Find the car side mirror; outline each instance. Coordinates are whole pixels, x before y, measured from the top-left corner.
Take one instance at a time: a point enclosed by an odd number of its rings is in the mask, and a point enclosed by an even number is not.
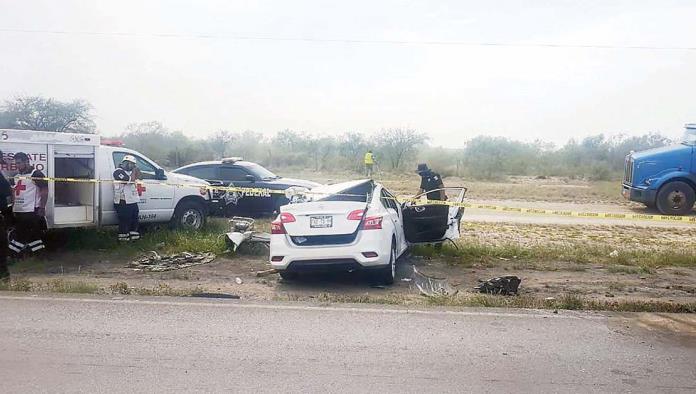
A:
[[[158,180],[166,180],[167,178],[163,169],[159,168],[155,169],[155,178]]]
[[[256,177],[252,175],[248,174],[245,177],[246,180],[250,182],[254,182],[256,181]]]

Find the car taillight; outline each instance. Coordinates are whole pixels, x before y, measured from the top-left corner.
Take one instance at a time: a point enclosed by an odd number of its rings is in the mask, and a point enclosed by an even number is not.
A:
[[[382,229],[382,225],[383,217],[381,216],[371,216],[373,217],[369,217],[365,218],[362,224],[361,229],[363,230],[367,230]]]
[[[350,212],[347,218],[349,220],[358,220],[356,221],[362,220],[363,217],[365,213],[365,210],[355,210],[351,212]]]
[[[280,213],[278,220],[271,222],[271,234],[287,234],[284,226],[285,223],[291,223],[297,221],[293,214],[287,213]]]
[[[288,213],[281,213],[280,216],[280,222],[283,223],[291,223],[296,221],[296,219],[292,214]]]
[[[271,234],[286,234],[285,227],[284,229],[283,223],[276,221],[275,221],[271,223]]]

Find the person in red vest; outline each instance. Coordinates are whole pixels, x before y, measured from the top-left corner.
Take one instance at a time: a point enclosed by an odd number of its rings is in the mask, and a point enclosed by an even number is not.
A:
[[[48,184],[43,173],[31,166],[28,155],[22,152],[18,152],[13,156],[18,173],[14,178],[13,197],[13,209],[15,221],[16,235],[10,242],[9,249],[21,257],[35,253],[45,248],[42,238],[43,231],[45,224],[45,209],[48,196]]]

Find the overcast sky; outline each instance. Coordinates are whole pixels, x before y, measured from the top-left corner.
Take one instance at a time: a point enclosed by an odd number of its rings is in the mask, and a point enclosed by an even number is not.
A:
[[[64,99],[82,98],[94,105],[99,131],[105,135],[119,134],[130,122],[159,120],[168,127],[201,137],[220,129],[259,131],[269,135],[283,129],[332,134],[347,131],[378,132],[382,128],[409,127],[428,133],[436,145],[460,146],[466,139],[479,134],[497,135],[526,140],[540,139],[557,143],[599,132],[637,134],[655,131],[677,136],[686,122],[696,122],[696,1],[527,0],[511,1],[283,1],[146,1],[0,0],[0,98],[36,94]],[[693,48],[669,50],[609,48],[545,47],[538,44]]]

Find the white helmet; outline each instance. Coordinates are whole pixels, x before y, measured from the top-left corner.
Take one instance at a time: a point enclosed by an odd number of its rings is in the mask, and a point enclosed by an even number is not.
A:
[[[136,160],[134,156],[132,155],[125,155],[122,160],[122,162],[130,162],[134,164],[136,164]]]

